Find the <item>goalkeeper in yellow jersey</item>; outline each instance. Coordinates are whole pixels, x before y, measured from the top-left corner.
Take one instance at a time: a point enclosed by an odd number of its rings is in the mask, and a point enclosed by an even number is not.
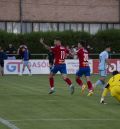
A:
[[[109,81],[108,82],[108,83],[105,88],[102,94],[102,96],[100,102],[102,104],[106,104],[105,101],[105,97],[109,91],[111,95],[111,96],[118,100],[120,103],[120,73],[118,71],[114,71],[113,73],[113,77],[111,77]]]

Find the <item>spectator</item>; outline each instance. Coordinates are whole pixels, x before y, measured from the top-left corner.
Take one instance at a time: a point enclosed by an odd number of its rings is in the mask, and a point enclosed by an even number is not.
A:
[[[4,64],[4,60],[7,59],[7,55],[6,54],[0,45],[0,77],[2,75],[3,77],[4,71],[3,73]]]
[[[92,52],[93,50],[93,49],[88,43],[87,48],[88,52]]]
[[[8,49],[7,47],[6,52],[8,55],[8,60],[15,60],[16,58],[14,54],[16,54],[16,50],[12,44],[9,44]]]

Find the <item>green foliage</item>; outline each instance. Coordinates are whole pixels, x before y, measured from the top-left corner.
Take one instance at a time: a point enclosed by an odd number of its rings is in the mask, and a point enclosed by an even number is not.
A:
[[[114,51],[118,52],[120,47],[120,30],[106,30],[104,31],[100,31],[94,35],[89,34],[91,33],[83,32],[75,32],[71,31],[57,32],[35,32],[22,34],[18,34],[8,33],[4,31],[0,31],[0,44],[4,49],[9,45],[7,44],[12,43],[17,49],[19,46],[19,45],[24,43],[24,44],[28,45],[29,48],[32,53],[44,53],[48,51],[44,49],[44,48],[39,42],[39,40],[41,37],[45,39],[45,42],[49,45],[53,45],[54,39],[57,37],[59,37],[64,45],[66,46],[67,45],[71,46],[73,45],[77,45],[77,44],[80,40],[84,40],[88,42],[90,45],[90,46],[94,48],[93,50],[95,51],[92,51],[97,53],[103,50],[105,45],[109,43],[110,43]]]
[[[103,50],[103,49],[106,44],[110,44],[112,48],[112,50],[117,52],[120,51],[120,30],[116,30],[112,29],[110,30],[100,31],[94,35],[92,41],[93,39],[94,46],[99,46],[94,48],[96,49],[94,50],[99,51]]]

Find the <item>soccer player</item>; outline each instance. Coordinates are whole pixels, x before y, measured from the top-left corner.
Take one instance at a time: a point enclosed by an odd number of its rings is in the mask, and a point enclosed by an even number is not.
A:
[[[65,61],[66,56],[68,52],[66,48],[61,45],[61,40],[57,38],[54,40],[55,47],[54,45],[54,47],[50,47],[44,43],[43,39],[41,37],[40,42],[46,49],[47,49],[53,52],[54,56],[54,65],[51,71],[49,76],[50,90],[49,94],[51,94],[55,92],[54,85],[54,78],[55,74],[59,71],[61,73],[63,80],[67,83],[70,88],[70,93],[73,94],[74,92],[74,86],[72,84],[71,80],[67,77],[67,73]]]
[[[14,46],[11,44],[9,44],[8,49],[7,47],[6,53],[10,55],[8,55],[8,60],[15,60],[16,58],[14,54],[16,54],[16,50]]]
[[[88,51],[84,48],[85,42],[84,41],[80,41],[82,42],[78,43],[78,49],[77,54],[79,61],[79,69],[76,73],[76,82],[80,85],[82,89],[82,94],[84,91],[86,86],[84,85],[81,79],[82,76],[85,75],[87,81],[88,89],[89,91],[88,96],[91,96],[93,93],[93,88],[92,84],[90,80],[90,69],[88,60],[89,58]]]
[[[108,45],[107,45],[104,51],[99,54],[99,73],[101,77],[99,79],[94,85],[93,83],[94,88],[99,85],[102,85],[103,89],[105,85],[105,81],[107,74],[107,65],[111,67],[112,69],[113,67],[109,62],[108,57],[109,59],[109,52],[111,51],[111,47]]]
[[[104,89],[103,94],[102,92],[102,96],[100,102],[102,104],[106,104],[105,101],[105,97],[109,91],[111,94],[111,96],[118,100],[120,103],[120,73],[118,71],[114,71],[113,73],[113,77],[111,77],[109,81],[108,82],[108,83]]]
[[[21,45],[20,45],[17,51],[18,57],[18,59],[23,59],[23,53],[22,49],[23,47],[27,49],[27,47],[28,46],[24,45],[24,43]]]
[[[3,76],[4,74],[3,70],[4,66],[4,60],[7,59],[7,55],[6,54],[0,45],[0,75]]]
[[[31,72],[29,60],[30,56],[30,53],[28,49],[24,47],[22,48],[23,62],[23,66],[22,73],[19,75],[22,75],[25,69],[25,67],[27,67],[29,71],[29,75],[32,75]]]

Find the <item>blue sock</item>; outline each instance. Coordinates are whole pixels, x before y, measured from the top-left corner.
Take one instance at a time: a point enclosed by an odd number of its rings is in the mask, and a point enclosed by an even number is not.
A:
[[[100,80],[98,80],[95,84],[96,86],[100,85],[103,85],[102,81]]]
[[[31,73],[31,69],[29,69],[29,73]]]

